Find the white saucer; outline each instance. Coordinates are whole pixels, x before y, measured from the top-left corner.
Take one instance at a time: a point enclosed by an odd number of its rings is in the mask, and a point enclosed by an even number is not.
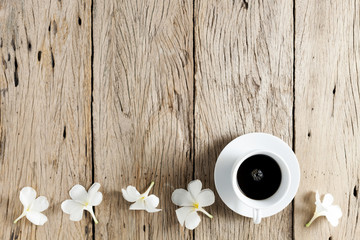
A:
[[[221,199],[230,209],[239,214],[248,217],[253,217],[253,209],[241,202],[236,195],[232,188],[231,175],[231,169],[237,159],[254,150],[260,149],[273,152],[283,158],[288,163],[291,179],[290,187],[288,193],[284,198],[271,208],[262,209],[262,217],[267,217],[276,214],[285,208],[293,199],[298,189],[300,180],[300,170],[298,161],[292,149],[283,141],[279,138],[269,134],[263,133],[251,133],[240,136],[232,141],[223,149],[218,158],[215,167],[214,176],[216,189]]]

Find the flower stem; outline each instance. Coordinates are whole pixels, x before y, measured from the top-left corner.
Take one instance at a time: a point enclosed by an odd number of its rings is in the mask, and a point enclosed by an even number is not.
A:
[[[151,182],[151,183],[149,187],[143,195],[148,196],[149,193],[154,184],[154,182]]]
[[[24,212],[14,221],[14,225],[15,224],[22,218],[26,215],[26,212]]]
[[[93,211],[92,207],[90,208],[86,208],[86,209],[91,215],[96,225],[97,223],[98,225],[98,221]]]
[[[212,215],[207,212],[207,211],[202,208],[200,208],[201,213],[202,212],[207,216],[212,219],[214,217]]]
[[[318,216],[315,214],[312,218],[312,219],[304,226],[309,227],[312,223]]]

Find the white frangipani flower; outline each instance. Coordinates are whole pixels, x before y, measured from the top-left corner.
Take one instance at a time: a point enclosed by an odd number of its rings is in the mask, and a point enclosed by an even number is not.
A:
[[[76,185],[72,187],[72,188],[69,192],[69,194],[72,199],[65,200],[61,205],[61,209],[67,214],[70,214],[70,220],[75,221],[81,221],[83,214],[83,210],[87,210],[91,215],[96,225],[98,222],[93,211],[93,206],[98,206],[102,201],[103,197],[102,193],[98,191],[101,185],[98,183],[94,183],[87,192],[84,187],[80,185]]]
[[[202,188],[202,184],[200,180],[194,180],[189,183],[187,189],[189,190],[187,191],[184,189],[176,189],[173,193],[171,198],[173,203],[178,206],[182,206],[178,210],[177,208],[176,213],[179,223],[183,226],[185,222],[185,227],[191,230],[195,229],[199,224],[201,220],[197,212],[198,211],[202,212],[210,218],[214,217],[207,212],[202,208],[212,205],[215,201],[215,196],[212,190],[208,189],[201,190]]]
[[[20,200],[24,207],[23,213],[13,222],[16,223],[23,217],[26,216],[27,219],[31,222],[36,225],[42,225],[49,220],[47,218],[44,214],[41,213],[49,207],[49,203],[46,197],[40,195],[37,199],[36,196],[36,191],[31,187],[24,187],[20,192]]]
[[[309,227],[313,221],[317,218],[321,216],[325,216],[332,226],[337,226],[342,215],[342,211],[338,205],[332,205],[334,199],[332,195],[328,193],[325,195],[322,202],[320,201],[320,197],[318,191],[316,191],[316,199],[315,203],[316,205],[316,209],[314,215],[310,221],[306,224],[306,227]]]
[[[145,193],[141,194],[140,194],[134,186],[128,186],[125,191],[125,189],[122,189],[122,193],[125,200],[129,202],[135,202],[130,206],[129,210],[145,210],[148,212],[158,212],[162,210],[160,209],[155,208],[158,206],[159,202],[159,198],[153,194],[149,196],[148,195],[150,191],[154,184],[154,182],[152,182],[148,189],[147,189]]]

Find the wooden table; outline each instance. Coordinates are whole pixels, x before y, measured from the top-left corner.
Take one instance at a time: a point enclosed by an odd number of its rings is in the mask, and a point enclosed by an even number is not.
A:
[[[360,239],[359,209],[360,145],[360,2],[345,0],[329,1],[273,0],[269,1],[199,0],[32,0],[0,0],[0,7],[0,218],[2,239],[333,239]],[[186,230],[178,224],[170,197],[175,188],[184,188],[191,179],[200,179],[204,186],[215,191],[213,172],[217,157],[224,146],[237,136],[254,131],[271,133],[283,139],[295,150],[301,166],[301,184],[294,201],[282,212],[266,219],[259,225],[230,211],[216,194],[216,203],[207,209],[215,219],[201,216],[202,222],[194,231]],[[88,213],[81,222],[72,222],[60,209],[61,202],[69,197],[68,190],[78,182],[87,188],[95,181],[101,183],[105,201],[95,210],[100,223],[94,226]],[[50,200],[50,207],[45,213],[50,221],[39,228],[24,219],[15,225],[11,222],[23,211],[18,192],[25,186],[31,186]],[[132,184],[142,191],[154,180],[153,192],[160,197],[162,212],[154,214],[128,210],[129,204],[122,198],[121,189]],[[303,227],[314,212],[315,190],[332,193],[344,212],[338,227],[334,228],[323,218],[316,220],[310,228]]]

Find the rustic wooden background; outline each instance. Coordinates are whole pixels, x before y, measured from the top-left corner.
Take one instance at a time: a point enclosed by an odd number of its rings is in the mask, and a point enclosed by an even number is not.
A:
[[[1,239],[327,239],[360,239],[359,209],[360,101],[360,1],[341,0],[331,1],[276,0],[266,1],[238,0],[52,0],[0,0],[0,223]],[[213,171],[216,159],[223,147],[235,137],[254,131],[268,132],[282,138],[296,151],[301,167],[301,184],[295,200],[281,213],[266,219],[259,225],[230,211],[216,194],[216,203],[208,209],[215,219],[203,217],[200,226],[194,231],[185,230],[177,223],[174,206],[170,200],[173,189],[186,187],[186,183],[195,178],[202,179],[204,186],[214,190]],[[101,182],[105,201],[95,210],[100,223],[94,226],[88,214],[81,222],[72,222],[60,209],[61,202],[68,198],[68,191],[76,182],[89,187],[93,181]],[[16,226],[12,222],[23,211],[18,195],[21,188],[28,185],[49,198],[51,206],[45,213],[50,220],[43,227],[36,227],[23,218]],[[128,210],[129,204],[122,198],[121,189],[130,184],[144,190],[152,180],[156,182],[152,191],[160,197],[162,212],[154,214]],[[323,218],[319,219],[309,228],[303,227],[314,212],[314,192],[317,188],[323,194],[330,191],[335,197],[335,202],[341,206],[344,215],[338,227],[334,228]]]

